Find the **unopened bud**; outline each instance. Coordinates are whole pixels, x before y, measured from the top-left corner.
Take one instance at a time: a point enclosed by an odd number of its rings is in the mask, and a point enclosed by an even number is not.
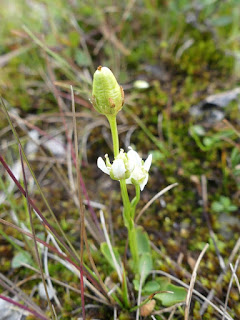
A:
[[[107,116],[116,115],[122,108],[124,101],[124,93],[122,87],[118,83],[115,77],[109,68],[99,66],[94,74],[93,83],[93,90],[92,92],[93,100],[92,102],[94,107],[98,112]]]

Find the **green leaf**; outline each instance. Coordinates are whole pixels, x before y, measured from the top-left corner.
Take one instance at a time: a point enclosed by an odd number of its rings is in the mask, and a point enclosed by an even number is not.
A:
[[[31,255],[27,252],[20,252],[16,254],[12,260],[12,264],[11,262],[12,268],[17,268],[21,267],[23,263],[27,264],[32,265],[33,263]]]
[[[228,207],[228,211],[231,212],[235,211],[239,208],[238,207],[234,205],[231,205]]]
[[[143,286],[142,293],[148,295],[160,290],[161,288],[161,286],[159,282],[158,281],[150,280],[152,281],[148,281],[144,287]],[[139,289],[139,284],[140,286],[139,279],[135,279],[133,280],[134,288],[137,292]]]
[[[77,48],[79,44],[80,40],[80,37],[78,32],[77,31],[73,31],[71,32],[70,32],[68,36],[71,46],[72,47]]]
[[[186,289],[177,286],[170,283],[163,288],[161,286],[161,290],[174,292],[172,293],[160,293],[155,295],[154,298],[160,301],[163,306],[168,307],[173,305],[177,303],[185,301],[187,294],[187,293]]]
[[[151,254],[151,252],[149,240],[147,233],[143,231],[143,229],[139,226],[138,228],[137,226],[136,233],[137,241],[138,253],[139,257],[141,254],[147,253]]]
[[[75,55],[75,59],[78,65],[81,66],[89,66],[90,63],[89,58],[84,52],[78,49],[76,49]]]
[[[145,281],[145,280],[149,274],[152,270],[152,258],[150,253],[143,253],[141,256],[139,263],[139,270],[140,278],[144,279],[143,280],[143,284]]]
[[[115,266],[113,259],[108,246],[106,242],[102,242],[100,248],[102,253],[108,262],[114,270],[116,269]],[[116,248],[113,248],[113,251],[118,264],[121,265],[121,261],[120,256]]]
[[[199,136],[204,136],[206,132],[204,128],[202,126],[198,125],[195,125],[191,127],[190,130],[193,130],[194,133]]]
[[[225,209],[226,208],[227,209],[231,203],[231,201],[228,197],[222,196],[220,197],[220,201],[223,205]]]
[[[139,279],[134,279],[133,282],[134,288],[137,292],[139,289],[139,284],[140,286]]]
[[[145,294],[151,294],[157,291],[160,291],[160,284],[156,281],[148,281],[145,285],[142,291],[144,295]]]
[[[222,203],[215,201],[214,201],[211,206],[212,210],[216,212],[222,212],[224,209],[224,207]]]
[[[232,151],[231,156],[231,160],[232,166],[233,168],[237,166],[240,162],[240,153],[238,149],[239,148],[234,148]]]
[[[211,20],[211,24],[218,27],[221,27],[229,25],[231,22],[232,24],[233,18],[232,16],[221,16],[217,18]]]
[[[161,151],[157,150],[151,150],[150,153],[152,154],[153,160],[156,164],[157,162],[165,159],[165,156]]]
[[[208,137],[204,137],[203,142],[203,144],[207,147],[208,147],[212,146],[215,142],[216,141],[212,138]]]

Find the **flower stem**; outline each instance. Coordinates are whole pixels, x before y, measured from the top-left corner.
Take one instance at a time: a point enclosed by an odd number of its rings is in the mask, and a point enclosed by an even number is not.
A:
[[[136,207],[140,199],[140,187],[139,185],[135,185],[136,196],[134,198],[131,202],[131,216],[134,221],[135,214],[136,208]]]
[[[136,205],[132,207],[129,197],[127,189],[126,182],[123,178],[120,182],[121,192],[124,209],[123,213],[125,226],[127,227],[129,236],[129,244],[134,263],[134,269],[137,268],[138,264],[138,253],[137,244],[136,233],[134,225],[134,221],[132,216],[134,216],[135,210]],[[117,127],[116,116],[107,116],[110,126],[112,136],[114,155],[115,159],[119,152],[119,143],[118,132]],[[139,200],[140,194],[140,190],[138,196],[137,187],[136,190],[136,200],[137,201],[133,200],[135,205]]]
[[[116,157],[119,153],[119,143],[118,132],[117,127],[116,116],[107,116],[108,121],[109,121],[112,137],[113,145],[114,157]]]

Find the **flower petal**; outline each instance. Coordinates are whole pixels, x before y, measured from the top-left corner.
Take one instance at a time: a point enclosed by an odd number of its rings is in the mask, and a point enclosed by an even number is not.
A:
[[[125,166],[124,161],[121,159],[115,159],[112,165],[111,172],[111,173],[114,177],[115,178],[119,180],[124,178],[125,176],[126,169]]]
[[[144,164],[144,169],[148,172],[151,166],[152,160],[152,155],[151,153],[145,161]]]
[[[127,156],[129,161],[129,170],[131,171],[133,170],[135,166],[141,166],[142,162],[142,160],[136,151],[135,151],[130,147],[128,148],[131,149],[127,152]]]
[[[136,166],[132,173],[131,174],[131,178],[133,179],[139,184],[144,180],[147,174],[145,170],[141,167],[140,166]]]
[[[129,178],[125,180],[126,184],[132,184],[131,177],[131,175]]]
[[[149,175],[147,174],[144,180],[140,185],[140,189],[142,192],[144,188],[148,181],[148,179]]]
[[[98,168],[104,172],[105,173],[109,175],[110,173],[110,171],[107,167],[104,161],[100,156],[97,160],[97,164]]]

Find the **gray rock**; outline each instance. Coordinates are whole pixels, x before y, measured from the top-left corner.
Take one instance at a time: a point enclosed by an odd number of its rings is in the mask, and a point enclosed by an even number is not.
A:
[[[191,107],[189,111],[192,116],[196,118],[199,118],[210,124],[220,121],[225,117],[225,110],[229,103],[233,101],[238,99],[238,95],[240,94],[240,89],[238,86],[237,88],[221,93],[209,96],[198,104]]]

